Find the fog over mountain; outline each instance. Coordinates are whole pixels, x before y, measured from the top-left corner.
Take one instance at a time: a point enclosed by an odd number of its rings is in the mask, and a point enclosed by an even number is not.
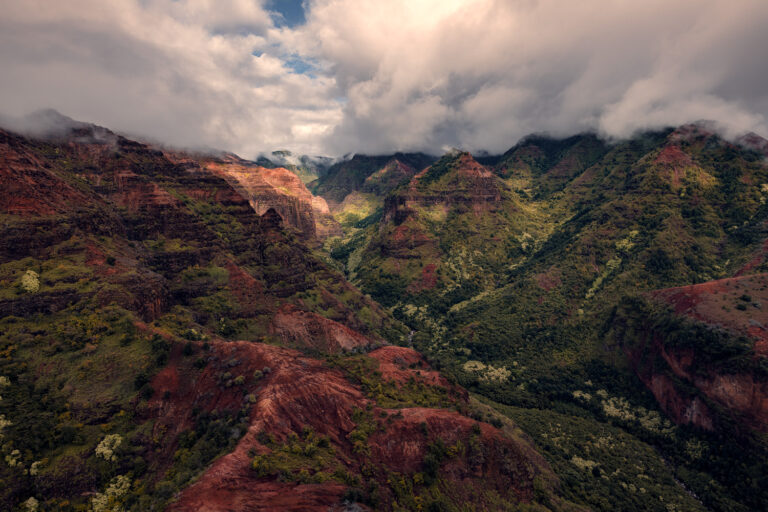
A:
[[[48,106],[76,118],[185,147],[217,147],[251,157],[261,152],[285,148],[294,152],[335,156],[351,152],[426,151],[439,154],[445,147],[502,151],[531,131],[563,135],[592,129],[611,137],[625,137],[640,129],[706,119],[718,121],[727,135],[752,131],[768,134],[768,64],[760,51],[768,46],[768,4],[760,0],[691,0],[634,2],[529,0],[423,0],[419,1],[309,0],[303,2],[305,20],[289,24],[279,2],[260,0],[113,0],[18,1],[0,0],[0,112],[15,117]]]

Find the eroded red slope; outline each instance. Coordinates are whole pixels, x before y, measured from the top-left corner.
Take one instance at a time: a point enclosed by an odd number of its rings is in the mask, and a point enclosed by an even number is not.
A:
[[[550,469],[527,442],[511,439],[492,426],[476,422],[454,410],[424,408],[384,409],[368,396],[340,370],[290,349],[252,342],[212,342],[207,353],[200,344],[196,350],[208,361],[204,369],[195,368],[192,357],[185,357],[179,347],[174,350],[169,364],[152,381],[155,393],[149,404],[149,416],[155,419],[153,435],[163,436],[161,459],[170,464],[181,434],[193,426],[196,412],[248,408],[248,429],[233,451],[216,460],[195,483],[180,493],[168,511],[255,511],[292,510],[313,511],[341,509],[349,484],[333,479],[320,483],[298,483],[269,475],[260,477],[251,465],[254,455],[270,453],[276,446],[262,443],[267,434],[278,444],[309,428],[318,435],[328,437],[337,461],[348,474],[378,485],[378,509],[388,510],[395,499],[391,479],[398,475],[412,476],[423,471],[425,456],[433,443],[463,447],[439,466],[443,493],[453,502],[468,501],[480,509],[490,506],[489,495],[513,502],[533,500],[533,479],[538,475],[551,482]],[[449,386],[414,350],[398,347],[384,347],[370,354],[379,363],[384,380],[413,379],[436,386]],[[374,426],[363,452],[350,439],[363,413]],[[242,375],[242,384],[227,385],[223,378],[232,382]]]
[[[768,381],[758,369],[768,357],[768,274],[756,274],[655,291],[651,297],[674,310],[674,314],[715,329],[732,339],[733,352],[743,343],[735,340],[741,336],[751,348],[738,364],[730,359],[737,356],[737,352],[723,353],[724,348],[708,346],[718,339],[686,339],[676,343],[667,342],[670,335],[663,326],[655,328],[648,324],[650,340],[647,346],[634,346],[629,351],[630,359],[639,376],[653,393],[662,407],[677,423],[692,424],[707,430],[717,430],[724,414],[740,429],[768,432]],[[690,388],[680,387],[679,382],[684,382]]]

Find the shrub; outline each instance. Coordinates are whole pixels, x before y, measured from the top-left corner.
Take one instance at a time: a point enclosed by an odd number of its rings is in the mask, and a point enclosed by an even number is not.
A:
[[[35,271],[31,270],[27,270],[21,277],[21,288],[26,292],[30,293],[34,293],[38,291],[40,286],[39,275]]]
[[[113,462],[117,461],[117,454],[114,452],[121,446],[123,439],[119,434],[112,434],[105,436],[97,446],[95,450],[96,456],[104,459],[104,460]]]

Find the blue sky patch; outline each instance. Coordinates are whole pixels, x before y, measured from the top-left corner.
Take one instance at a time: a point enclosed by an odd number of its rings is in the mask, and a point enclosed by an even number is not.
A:
[[[312,72],[316,67],[314,63],[310,60],[304,59],[295,54],[291,54],[288,58],[284,59],[283,63],[288,67],[298,74],[305,74],[309,76],[315,78]]]
[[[306,22],[303,0],[270,0],[267,5],[267,8],[274,13],[273,20],[277,26],[281,27],[285,26],[290,27],[294,27],[302,24]]]

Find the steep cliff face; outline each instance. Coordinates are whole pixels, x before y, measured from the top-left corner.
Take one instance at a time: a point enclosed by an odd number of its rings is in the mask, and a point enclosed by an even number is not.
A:
[[[621,326],[619,337],[635,370],[670,416],[678,423],[690,423],[706,430],[731,429],[747,432],[751,430],[768,432],[768,318],[763,305],[768,297],[768,274],[757,274],[653,292],[649,298],[651,306],[662,310],[647,309],[647,305],[637,306],[650,317],[627,322],[627,318],[639,315],[639,311],[629,312],[632,308],[627,303],[619,316]],[[647,324],[644,329],[639,322]]]
[[[325,199],[312,195],[298,176],[283,167],[267,168],[251,164],[242,160],[231,157],[219,161],[205,160],[200,163],[203,167],[235,183],[237,188],[243,192],[256,212],[262,215],[268,208],[273,208],[280,214],[287,226],[295,228],[308,239],[318,238],[322,240],[330,236],[337,236],[341,234],[341,228],[331,215]]]

